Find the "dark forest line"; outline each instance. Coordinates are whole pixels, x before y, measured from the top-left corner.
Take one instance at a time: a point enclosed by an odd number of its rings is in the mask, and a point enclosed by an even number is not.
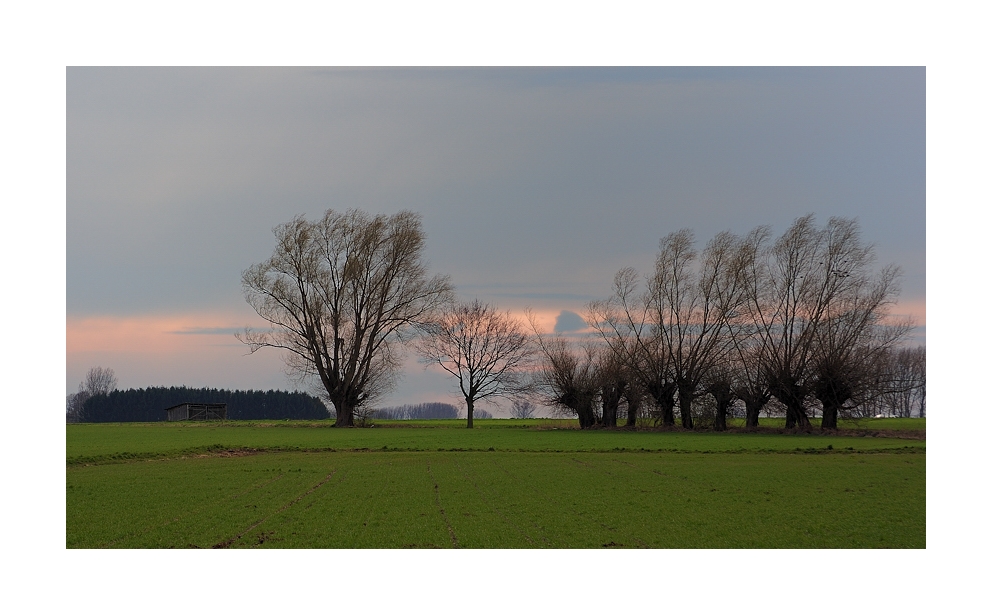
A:
[[[154,422],[166,420],[166,408],[184,403],[226,403],[228,420],[270,420],[281,419],[316,420],[329,418],[329,412],[321,400],[307,393],[272,390],[267,391],[191,388],[181,387],[154,387],[113,391],[88,397],[83,405],[80,422]]]

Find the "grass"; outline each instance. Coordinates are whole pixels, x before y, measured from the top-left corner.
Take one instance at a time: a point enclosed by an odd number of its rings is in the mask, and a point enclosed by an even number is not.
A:
[[[578,431],[555,424],[494,420],[471,432],[456,424],[434,428],[325,429],[304,423],[254,424],[116,424],[67,426],[66,546],[70,548],[260,547],[295,548],[631,548],[802,548],[925,547],[925,441],[883,437],[684,432]]]
[[[175,456],[221,450],[308,451],[402,450],[409,451],[546,451],[594,452],[618,450],[727,452],[738,451],[786,451],[833,448],[869,451],[910,447],[925,448],[925,440],[887,437],[884,430],[852,432],[859,436],[812,433],[783,435],[774,432],[734,433],[668,431],[582,430],[572,428],[572,421],[534,420],[530,421],[478,420],[478,429],[466,430],[462,421],[391,422],[372,429],[331,429],[331,421],[258,423],[233,421],[210,423],[135,423],[67,425],[67,462],[71,464]]]

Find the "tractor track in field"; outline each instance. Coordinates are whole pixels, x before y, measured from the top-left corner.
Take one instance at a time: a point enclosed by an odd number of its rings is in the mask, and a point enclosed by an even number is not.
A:
[[[440,500],[439,486],[431,468],[430,461],[427,464],[427,471],[433,485],[435,505],[440,513],[447,527],[452,543],[453,548],[459,548],[458,540],[453,528]]]
[[[463,477],[470,482],[482,500],[484,504],[510,525],[531,545],[535,544],[534,540],[516,523],[512,520],[491,502],[487,496],[478,485],[477,481],[474,477],[470,477],[464,468],[456,462],[456,466],[461,472]],[[550,541],[544,536],[540,537],[546,545],[550,546]],[[535,524],[536,529],[541,529]]]
[[[328,482],[337,472],[337,470],[333,470],[325,477],[305,492],[284,505],[274,512],[264,517],[245,529],[235,536],[225,541],[219,542],[211,547],[215,549],[222,548],[227,548],[239,540],[246,534],[274,516],[288,509],[302,500]]]
[[[605,523],[594,515],[589,514],[585,511],[578,508],[575,504],[565,505],[553,498],[549,498],[543,491],[530,487],[529,490],[537,494],[540,498],[548,500],[554,503],[560,509],[569,509],[575,516],[586,520],[596,524],[614,534],[619,534],[620,530]],[[581,468],[591,470],[601,469],[594,465],[573,457],[569,460]],[[635,536],[630,536],[634,540],[640,548],[650,548],[650,545]],[[508,476],[518,482],[523,482],[515,475],[505,468],[499,466],[502,471]],[[625,545],[612,541],[601,546],[605,548],[612,547],[625,547]]]
[[[272,478],[252,486],[238,493],[224,497],[211,503],[199,507],[185,514],[178,516],[163,523],[150,525],[144,529],[121,536],[99,546],[99,548],[110,548],[120,541],[141,536],[155,530],[164,528],[174,523],[190,517],[194,517],[200,514],[204,509],[223,501],[228,500],[235,500],[245,495],[263,488],[282,478],[283,474],[281,473]]]

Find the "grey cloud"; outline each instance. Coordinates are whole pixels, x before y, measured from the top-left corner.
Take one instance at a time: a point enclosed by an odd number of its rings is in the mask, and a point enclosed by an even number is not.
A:
[[[566,310],[562,310],[557,317],[554,328],[554,333],[564,333],[582,330],[588,327],[584,319],[578,314],[574,312]]]
[[[406,208],[423,212],[432,266],[484,300],[515,284],[521,301],[581,296],[581,302],[608,294],[613,273],[623,265],[649,269],[659,237],[683,227],[694,228],[701,242],[721,230],[746,231],[759,224],[772,224],[778,232],[802,214],[859,216],[867,240],[875,242],[882,257],[893,255],[905,267],[904,296],[925,296],[925,71],[921,68],[873,69],[427,69],[416,70],[210,69],[71,69],[67,70],[67,311],[72,314],[224,307],[241,301],[240,272],[271,253],[271,228],[301,213],[317,215],[327,208],[359,207],[388,213]]]

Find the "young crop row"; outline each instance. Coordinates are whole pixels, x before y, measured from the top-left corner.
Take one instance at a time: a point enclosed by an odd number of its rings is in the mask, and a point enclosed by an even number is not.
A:
[[[643,452],[603,453],[567,452],[435,452],[283,453],[228,457],[213,456],[67,467],[67,548],[264,547],[299,548],[635,548],[796,548],[925,547],[925,454],[854,454],[806,455]]]

